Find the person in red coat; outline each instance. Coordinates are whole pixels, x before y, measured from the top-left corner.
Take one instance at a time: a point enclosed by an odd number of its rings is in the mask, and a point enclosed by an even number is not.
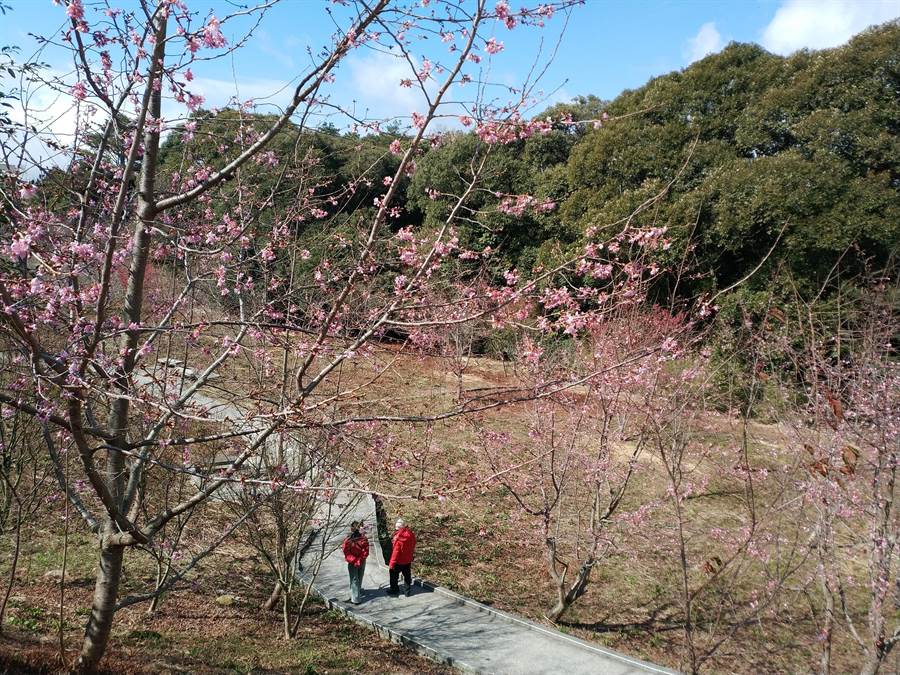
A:
[[[343,541],[342,548],[347,563],[350,581],[350,597],[349,601],[353,604],[360,604],[362,595],[362,583],[366,560],[369,554],[369,543],[367,538],[361,531],[362,521],[352,521],[351,526],[351,534]]]
[[[389,571],[390,587],[387,594],[394,595],[399,595],[399,576],[402,571],[406,587],[404,595],[409,596],[412,589],[411,566],[414,556],[416,541],[415,535],[402,519],[397,519],[395,526],[395,532],[392,538],[393,544],[392,552],[389,564]]]

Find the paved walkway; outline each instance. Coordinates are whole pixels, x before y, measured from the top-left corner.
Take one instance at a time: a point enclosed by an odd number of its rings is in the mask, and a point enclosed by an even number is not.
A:
[[[675,672],[583,641],[534,623],[494,609],[416,578],[411,596],[387,597],[388,571],[378,542],[374,500],[367,494],[341,491],[333,507],[323,514],[331,523],[324,536],[313,543],[298,564],[298,577],[307,581],[318,567],[312,588],[330,605],[386,637],[411,648],[422,654],[466,672],[505,675],[543,675],[557,673],[568,675],[631,675]],[[364,597],[360,606],[348,603],[349,590],[348,571],[339,547],[352,520],[364,520],[369,535],[370,554],[364,577]],[[214,398],[215,389],[204,388],[212,395],[197,391],[192,401],[207,407],[209,416],[230,420],[237,429],[254,430],[259,428],[237,403],[225,403]],[[136,379],[145,386],[155,386],[146,374],[136,374]],[[229,486],[216,495],[225,499],[233,488]]]
[[[377,539],[374,502],[369,496],[353,500],[343,497],[341,520],[345,523],[355,520],[364,520],[369,535],[371,551],[364,577],[364,596],[361,605],[350,605],[347,567],[340,550],[340,545],[348,530],[346,525],[334,528],[324,543],[324,554],[313,587],[331,607],[341,610],[356,621],[371,627],[383,636],[410,647],[427,656],[467,672],[512,675],[563,673],[567,675],[628,675],[675,672],[583,641],[548,628],[494,609],[442,588],[433,586],[415,578],[411,596],[392,597],[387,595],[388,573]],[[302,579],[309,580],[322,555],[323,543],[320,539],[303,557],[298,574]]]

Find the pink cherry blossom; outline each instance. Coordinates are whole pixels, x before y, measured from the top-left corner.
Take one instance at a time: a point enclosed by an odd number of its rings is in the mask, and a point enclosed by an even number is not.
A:
[[[27,236],[23,236],[14,239],[8,246],[8,251],[13,259],[25,259],[30,255],[31,245],[31,239]]]
[[[503,50],[504,46],[502,42],[498,42],[495,38],[491,37],[485,45],[485,48],[488,53],[492,55],[499,53]]]
[[[214,15],[212,15],[203,30],[202,35],[202,40],[204,45],[209,48],[220,48],[227,46],[227,41],[221,32],[220,27],[220,23]]]
[[[82,21],[84,17],[84,10],[82,0],[69,0],[66,10],[67,16],[75,22]]]

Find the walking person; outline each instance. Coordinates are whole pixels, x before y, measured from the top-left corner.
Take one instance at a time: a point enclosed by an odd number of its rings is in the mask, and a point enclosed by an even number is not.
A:
[[[407,526],[402,518],[395,522],[395,532],[392,538],[393,544],[392,552],[389,564],[389,571],[390,587],[387,594],[396,596],[400,594],[398,582],[400,573],[403,574],[406,587],[405,594],[408,598],[411,592],[412,584],[411,566],[414,556],[416,541],[415,533]]]
[[[366,561],[369,554],[369,543],[367,538],[361,531],[362,521],[353,521],[350,526],[351,532],[342,544],[342,550],[348,565],[350,584],[350,597],[349,601],[353,604],[360,604],[362,595],[362,584]]]

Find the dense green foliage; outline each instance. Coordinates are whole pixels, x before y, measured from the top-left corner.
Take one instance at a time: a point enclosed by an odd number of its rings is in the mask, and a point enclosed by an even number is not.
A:
[[[472,134],[453,134],[440,148],[430,151],[419,163],[419,167],[411,182],[409,197],[409,207],[424,214],[424,226],[434,226],[445,219],[457,198],[463,194],[475,171],[480,169],[483,182],[466,201],[465,218],[458,226],[462,246],[479,250],[489,246],[500,253],[495,261],[499,270],[517,267],[528,270],[553,251],[561,243],[566,244],[577,240],[578,231],[553,213],[527,209],[521,214],[504,213],[496,208],[497,201],[508,195],[532,194],[539,202],[549,201],[556,202],[567,194],[565,166],[573,139],[565,131],[556,130],[510,145],[485,145]],[[439,197],[428,196],[428,189],[439,191]]]
[[[416,158],[417,169],[400,191],[401,214],[392,225],[432,228],[444,220],[476,170],[481,175],[478,187],[467,196],[457,228],[462,246],[479,250],[489,246],[499,252],[493,261],[498,274],[512,266],[524,271],[559,260],[581,241],[589,227],[613,235],[629,217],[634,225],[666,227],[673,242],[661,261],[671,272],[659,297],[674,293],[688,298],[726,288],[760,266],[760,270],[741,288],[741,302],[753,307],[756,298],[815,294],[836,270],[845,278],[889,265],[900,239],[900,24],[895,22],[859,35],[842,48],[817,52],[802,51],[785,59],[754,45],[733,44],[681,71],[659,77],[606,103],[592,96],[557,105],[540,116],[554,119],[554,130],[506,145],[486,145],[472,132],[446,133]],[[264,194],[273,189],[271,204],[289,209],[299,198],[315,197],[328,215],[297,225],[310,236],[308,247],[365,219],[399,161],[387,148],[399,134],[359,135],[292,129],[270,145],[279,165],[260,163],[243,168],[237,180]],[[244,112],[226,110],[214,115],[198,112],[193,143],[183,145],[180,134],[172,134],[163,150],[166,172],[180,175],[220,163],[218,138],[246,129],[248,142],[272,120]],[[526,193],[557,208],[509,213],[497,208],[498,199]],[[598,128],[578,121],[596,119],[605,111],[612,119]],[[217,210],[235,206],[217,199]],[[576,124],[560,123],[566,115]]]
[[[637,226],[666,226],[673,241],[664,261],[672,271],[668,290],[689,297],[726,288],[763,265],[741,290],[747,302],[760,290],[815,295],[836,270],[845,278],[888,265],[900,241],[900,24],[894,22],[862,34],[843,47],[819,52],[803,51],[784,59],[753,45],[735,44],[682,70],[654,79],[639,89],[626,92],[607,105],[595,98],[583,98],[547,111],[556,120],[569,113],[574,120],[595,119],[604,108],[613,120],[599,128],[571,126],[509,145],[488,148],[471,134],[457,134],[424,158],[411,186],[409,204],[430,225],[445,217],[453,199],[428,197],[428,188],[446,195],[461,195],[469,169],[486,155],[487,190],[500,194],[528,193],[560,203],[556,212],[513,216],[489,209],[485,191],[469,199],[471,221],[463,227],[463,242],[473,246],[503,246],[502,265],[524,269],[556,257],[591,227],[613,234],[629,216]]]
[[[693,276],[681,282],[683,292],[695,292],[723,288],[744,276],[762,261],[783,230],[782,238],[764,267],[748,284],[750,289],[766,288],[780,266],[803,293],[815,293],[839,260],[844,273],[885,265],[900,241],[900,26],[896,22],[862,34],[842,48],[819,52],[800,52],[786,59],[770,54],[755,45],[734,44],[680,72],[656,78],[642,88],[622,94],[607,108],[613,117],[627,117],[606,128],[589,133],[573,150],[568,165],[571,194],[560,216],[582,227],[612,223],[630,214],[635,207],[672,184],[663,197],[636,217],[637,223],[667,226],[675,242],[672,263],[689,253]]]

